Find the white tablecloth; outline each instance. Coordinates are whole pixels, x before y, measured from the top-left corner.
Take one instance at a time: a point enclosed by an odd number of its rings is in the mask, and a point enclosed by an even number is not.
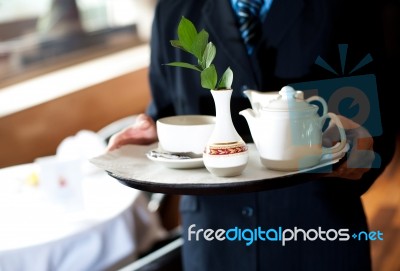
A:
[[[58,213],[51,208],[51,203],[44,201],[37,191],[38,187],[27,185],[27,178],[37,169],[35,164],[28,164],[0,169],[0,271],[98,271],[105,270],[119,261],[129,256],[133,257],[147,248],[155,241],[163,237],[165,233],[160,224],[157,216],[147,210],[147,199],[142,192],[126,187],[107,175],[104,171],[98,171],[88,174],[82,179],[83,195],[83,210],[66,213],[62,212]]]

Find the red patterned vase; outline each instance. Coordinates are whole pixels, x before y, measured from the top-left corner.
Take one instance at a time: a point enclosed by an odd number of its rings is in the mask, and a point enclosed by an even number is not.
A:
[[[242,174],[248,162],[248,150],[247,146],[235,129],[231,118],[230,103],[232,94],[232,90],[211,90],[215,105],[216,113],[216,124],[213,132],[205,148],[203,155],[203,160],[206,168],[213,174],[220,177],[230,177]]]

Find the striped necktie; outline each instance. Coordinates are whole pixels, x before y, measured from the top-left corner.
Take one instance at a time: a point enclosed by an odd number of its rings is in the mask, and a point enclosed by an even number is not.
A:
[[[262,7],[264,3],[264,0],[238,0],[235,6],[235,11],[237,15],[239,23],[239,28],[242,38],[246,44],[247,50],[249,55],[252,54],[254,45],[255,45],[260,35],[261,31],[261,27],[260,12]]]

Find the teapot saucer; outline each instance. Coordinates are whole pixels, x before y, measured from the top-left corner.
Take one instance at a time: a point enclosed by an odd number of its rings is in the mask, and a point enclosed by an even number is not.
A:
[[[340,151],[336,153],[332,154],[326,154],[322,155],[321,159],[319,164],[322,164],[326,162],[342,158],[350,149],[350,147],[349,143],[346,143],[344,148]],[[338,145],[339,145],[339,143],[335,144]]]

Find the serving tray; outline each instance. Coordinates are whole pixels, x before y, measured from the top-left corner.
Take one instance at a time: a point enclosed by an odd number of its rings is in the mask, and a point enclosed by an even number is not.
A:
[[[149,159],[146,154],[150,151],[157,148],[157,143],[145,146],[137,145],[126,145],[118,149],[90,159],[91,163],[104,170],[111,176],[127,186],[144,191],[174,194],[189,194],[193,195],[204,194],[219,194],[252,192],[280,188],[294,185],[314,180],[322,174],[329,173],[332,169],[333,164],[337,163],[345,154],[348,149],[348,146],[340,153],[333,155],[327,155],[323,156],[319,164],[311,168],[294,171],[278,171],[267,169],[261,164],[257,150],[254,144],[248,144],[249,154],[249,162],[242,174],[235,177],[217,177],[208,172],[206,168],[202,167],[192,168],[171,168]]]

